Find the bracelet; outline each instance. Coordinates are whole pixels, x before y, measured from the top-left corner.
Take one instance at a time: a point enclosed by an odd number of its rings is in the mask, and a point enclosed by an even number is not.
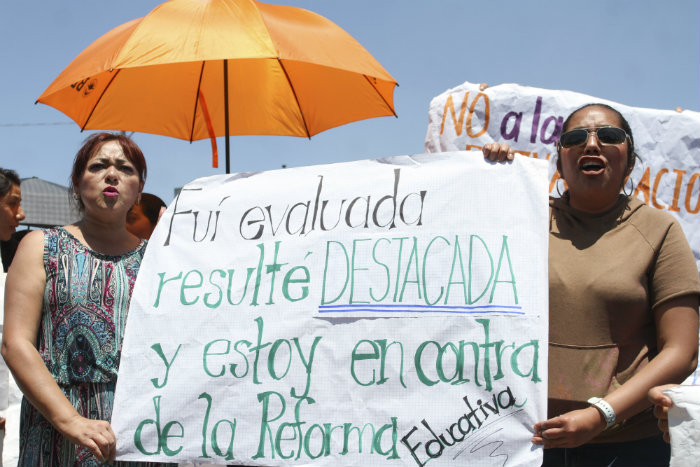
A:
[[[616,415],[613,408],[608,402],[601,398],[597,397],[591,397],[587,402],[597,409],[603,417],[606,423],[606,429],[610,428],[611,426],[615,424],[616,419]]]

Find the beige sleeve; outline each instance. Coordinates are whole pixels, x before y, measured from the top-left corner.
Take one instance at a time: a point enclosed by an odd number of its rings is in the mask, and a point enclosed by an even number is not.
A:
[[[693,254],[686,238],[678,222],[674,218],[657,249],[657,256],[650,272],[650,301],[653,308],[670,299],[686,295],[700,295],[700,278]]]

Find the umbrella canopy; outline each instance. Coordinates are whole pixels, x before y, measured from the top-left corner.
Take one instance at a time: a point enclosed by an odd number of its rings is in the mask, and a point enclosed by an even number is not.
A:
[[[21,179],[22,205],[26,218],[19,224],[31,227],[50,227],[70,224],[79,220],[79,215],[71,202],[69,188],[35,177]]]
[[[158,6],[146,16],[121,25],[98,39],[73,60],[37,100],[65,113],[83,129],[105,129],[142,132],[170,136],[191,141],[214,136],[244,135],[284,135],[309,137],[327,129],[366,118],[394,115],[393,94],[396,82],[360,44],[333,22],[312,12],[294,7],[266,4],[252,0],[171,0]]]

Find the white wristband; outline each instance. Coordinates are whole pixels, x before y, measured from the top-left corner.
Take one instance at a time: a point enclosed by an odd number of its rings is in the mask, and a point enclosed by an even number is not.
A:
[[[587,402],[599,410],[604,419],[606,423],[606,429],[610,427],[615,424],[616,419],[616,415],[613,408],[608,402],[601,398],[597,397],[591,397]]]

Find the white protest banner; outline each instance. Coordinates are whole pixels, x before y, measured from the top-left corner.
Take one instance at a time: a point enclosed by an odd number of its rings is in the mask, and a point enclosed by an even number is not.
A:
[[[480,90],[478,84],[466,82],[447,91],[431,100],[425,147],[427,152],[475,150],[490,142],[505,142],[511,145],[519,155],[548,160],[550,164],[549,192],[554,196],[564,189],[555,165],[556,146],[564,120],[573,110],[588,103],[599,102],[611,105],[623,114],[631,126],[635,142],[635,150],[640,157],[625,188],[629,193],[655,208],[668,211],[679,220],[688,240],[700,271],[700,113],[684,110],[680,112],[632,107],[570,91],[550,90],[510,84],[504,84]],[[700,363],[694,373],[686,380],[686,384],[697,384],[700,380]]]
[[[533,423],[546,419],[548,294],[547,289],[547,166],[543,161],[520,159],[511,164],[488,164],[478,152],[410,156],[198,179],[184,187],[158,224],[141,265],[126,327],[112,422],[118,441],[118,460],[201,462],[218,464],[366,466],[373,465],[540,465],[542,450],[530,444]]]
[[[668,425],[671,447],[670,467],[700,467],[700,460],[697,454],[700,450],[700,386],[695,385],[691,386],[674,386],[663,391],[674,403],[668,410]]]
[[[427,152],[459,151],[480,149],[484,144],[496,141],[508,143],[521,155],[550,160],[550,193],[557,197],[557,181],[561,192],[565,191],[555,167],[556,146],[564,119],[575,109],[588,103],[599,102],[611,105],[622,113],[629,122],[633,132],[636,152],[640,157],[626,187],[627,192],[655,208],[668,211],[680,221],[700,269],[700,113],[686,110],[681,112],[633,107],[575,92],[536,88],[511,84],[504,84],[480,90],[478,84],[466,82],[447,91],[431,100],[425,147]]]

